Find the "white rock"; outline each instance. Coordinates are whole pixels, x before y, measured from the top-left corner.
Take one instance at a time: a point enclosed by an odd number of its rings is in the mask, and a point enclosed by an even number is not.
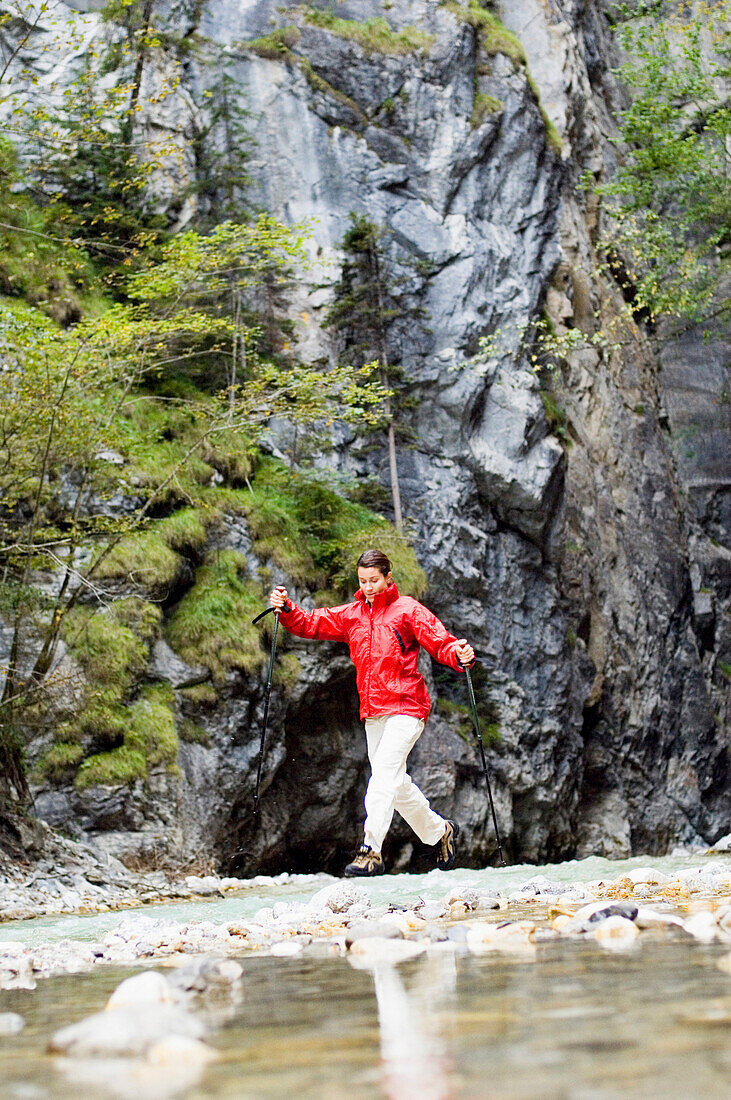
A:
[[[411,910],[405,911],[398,911],[386,914],[379,919],[379,925],[395,929],[405,935],[417,931],[423,931],[426,927],[427,923],[425,919]]]
[[[475,922],[467,930],[466,942],[469,949],[473,954],[482,954],[495,951],[518,952],[526,955],[535,953],[535,944],[534,939],[535,923],[531,921],[515,921],[504,924],[498,924],[487,922]]]
[[[683,927],[683,920],[676,915],[665,913],[661,913],[646,906],[640,906],[635,921],[636,925],[641,929],[648,929],[664,927]]]
[[[627,946],[633,943],[639,935],[639,931],[634,921],[620,916],[610,916],[599,924],[593,934],[594,938],[603,946],[614,948]]]
[[[731,852],[731,832],[713,843],[713,844],[709,851],[714,852]]]
[[[49,1045],[49,1050],[75,1057],[105,1057],[138,1056],[145,1053],[158,1041],[175,1034],[198,1039],[203,1033],[203,1026],[196,1018],[180,1009],[167,1006],[149,1006],[142,1010],[138,1007],[120,1008],[101,1012],[61,1029],[54,1034]]]
[[[124,980],[112,993],[106,1005],[107,1010],[136,1006],[159,1005],[168,1005],[173,1004],[175,1000],[171,986],[163,976],[155,971],[147,971]]]
[[[422,941],[415,942],[406,940],[377,937],[355,940],[348,953],[348,958],[353,965],[368,968],[380,963],[389,964],[396,964],[415,957],[425,952],[427,944]]]
[[[715,915],[707,911],[702,911],[692,915],[684,921],[683,926],[687,932],[702,942],[712,942],[718,935],[718,928]]]
[[[335,913],[347,912],[352,905],[368,903],[368,894],[363,885],[352,881],[342,881],[325,887],[314,894],[309,903],[309,909],[317,909],[325,906]]]
[[[10,1036],[15,1035],[22,1031],[25,1026],[25,1019],[20,1015],[13,1012],[0,1013],[0,1036]]]
[[[147,1053],[147,1061],[153,1064],[166,1066],[193,1065],[204,1065],[218,1057],[218,1053],[206,1044],[197,1039],[185,1036],[175,1035],[170,1035],[156,1042]]]
[[[302,952],[303,948],[301,943],[286,940],[272,944],[269,950],[269,954],[276,957],[290,957],[298,955]]]
[[[630,879],[634,885],[642,885],[646,884],[653,885],[664,885],[671,881],[669,876],[650,867],[645,867],[632,870],[627,872],[626,877]]]

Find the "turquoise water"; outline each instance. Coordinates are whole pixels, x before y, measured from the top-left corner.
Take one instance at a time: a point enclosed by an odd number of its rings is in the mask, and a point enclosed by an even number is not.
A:
[[[684,855],[675,857],[637,857],[619,862],[595,857],[550,865],[523,865],[475,870],[459,869],[446,873],[436,870],[420,875],[397,874],[359,881],[374,903],[412,904],[418,900],[438,900],[447,892],[460,886],[508,893],[534,876],[543,875],[552,882],[579,883],[599,879],[610,881],[632,869],[650,866],[667,874],[696,867],[731,864],[731,858]],[[255,883],[227,897],[158,905],[148,905],[109,913],[44,917],[0,925],[0,940],[22,941],[30,945],[67,939],[97,941],[124,918],[136,914],[179,921],[204,920],[222,924],[234,919],[252,917],[260,908],[282,902],[307,903],[317,890],[338,880],[330,876],[293,876],[285,882],[263,885]]]

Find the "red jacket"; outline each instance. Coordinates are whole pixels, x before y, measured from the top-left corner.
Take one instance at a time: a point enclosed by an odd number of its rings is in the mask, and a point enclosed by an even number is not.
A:
[[[461,672],[462,666],[456,656],[456,639],[432,612],[413,598],[400,596],[396,585],[392,583],[386,591],[377,594],[371,609],[360,590],[352,603],[335,607],[306,611],[296,605],[287,604],[280,619],[290,633],[302,637],[344,642],[349,645],[351,658],[356,667],[357,683],[361,703],[360,714],[362,719],[401,713],[426,720],[431,704],[424,680],[416,667],[420,645],[437,661]]]

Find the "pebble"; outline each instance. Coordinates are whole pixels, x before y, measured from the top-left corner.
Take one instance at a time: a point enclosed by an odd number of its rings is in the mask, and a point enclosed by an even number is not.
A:
[[[172,1035],[199,1040],[204,1030],[202,1023],[194,1016],[181,1008],[168,1005],[149,1005],[142,1011],[139,1007],[109,1008],[59,1030],[51,1037],[49,1051],[75,1057],[134,1057],[144,1055],[155,1043]]]
[[[684,929],[691,935],[702,942],[709,943],[721,935],[718,927],[715,914],[708,911],[703,911],[694,914],[684,921]]]
[[[21,1032],[25,1026],[25,1019],[20,1015],[13,1012],[0,1013],[0,1036],[12,1036]]]
[[[466,940],[469,950],[474,954],[482,954],[495,951],[518,952],[531,955],[535,953],[535,936],[536,924],[531,921],[515,921],[495,924],[490,922],[474,922],[467,930]]]
[[[149,971],[129,978],[123,981],[114,991],[107,1002],[106,1010],[139,1006],[141,1010],[150,1005],[164,1005],[173,1004],[175,999],[169,982],[160,974],[154,971]]]
[[[374,937],[355,941],[348,953],[349,960],[356,965],[367,967],[380,963],[396,964],[415,957],[426,951],[426,943],[422,941],[411,941],[392,939],[381,937]]]
[[[594,929],[593,936],[601,945],[612,948],[628,946],[636,940],[640,933],[634,921],[619,915],[610,915]]]

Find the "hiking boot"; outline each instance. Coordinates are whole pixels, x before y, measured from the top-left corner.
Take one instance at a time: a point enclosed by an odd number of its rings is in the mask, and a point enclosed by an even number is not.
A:
[[[380,853],[373,850],[370,846],[363,844],[359,849],[352,862],[345,867],[344,872],[345,877],[371,876],[385,873],[385,867]]]
[[[446,825],[445,832],[438,844],[437,867],[442,870],[449,870],[454,866],[456,857],[456,847],[455,843],[460,831],[457,821],[446,820]]]

